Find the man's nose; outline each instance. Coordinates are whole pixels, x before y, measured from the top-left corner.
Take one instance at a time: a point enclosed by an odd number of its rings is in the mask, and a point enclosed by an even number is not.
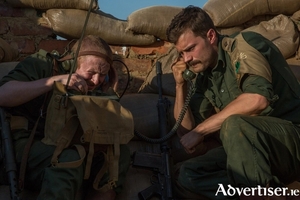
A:
[[[186,61],[186,63],[192,60],[192,56],[188,53],[184,52],[182,56],[185,63]]]
[[[100,79],[101,75],[100,77],[100,74],[94,74],[91,80],[94,84],[95,85],[99,85],[101,80]]]

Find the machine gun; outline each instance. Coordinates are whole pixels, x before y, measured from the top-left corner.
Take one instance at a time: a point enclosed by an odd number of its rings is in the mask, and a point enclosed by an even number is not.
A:
[[[173,193],[172,186],[173,184],[171,174],[171,170],[170,166],[171,164],[171,160],[170,149],[167,141],[163,141],[160,145],[161,154],[157,154],[142,152],[135,152],[133,159],[133,167],[142,167],[146,168],[151,169],[156,173],[157,180],[152,182],[152,185],[145,189],[141,191],[138,195],[140,200],[147,200],[154,196],[160,196],[162,200],[169,200],[173,199]],[[161,67],[161,63],[157,61],[156,66],[157,76],[158,90],[159,96],[157,105],[158,113],[159,124],[160,136],[162,139],[168,133],[167,126],[167,121],[166,116],[167,110],[170,105],[170,101],[166,98],[162,99],[162,85],[161,78],[162,72]]]
[[[17,173],[17,169],[14,151],[13,147],[11,134],[10,127],[10,121],[9,117],[3,109],[4,108],[0,108],[1,128],[2,149],[3,150],[4,158],[5,169],[8,179],[8,181],[10,189],[10,196],[12,200],[20,200],[19,194]]]

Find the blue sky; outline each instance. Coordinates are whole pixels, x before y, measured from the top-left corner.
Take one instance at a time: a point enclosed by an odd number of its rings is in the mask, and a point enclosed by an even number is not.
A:
[[[193,5],[198,6],[202,8],[203,6],[208,0],[147,0],[149,1],[143,0],[98,0],[98,3],[101,11],[110,14],[119,19],[126,20],[128,15],[137,10],[143,8],[150,6],[164,5],[167,6],[174,6],[185,7],[189,5]]]

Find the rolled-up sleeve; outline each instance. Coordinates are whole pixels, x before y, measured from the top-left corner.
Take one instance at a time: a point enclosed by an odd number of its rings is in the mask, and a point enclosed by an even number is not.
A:
[[[270,106],[269,106],[260,114],[263,115],[267,115],[273,110],[271,106],[277,99],[278,101],[278,97],[273,91],[273,87],[271,83],[267,80],[261,76],[255,75],[247,75],[247,76],[241,84],[241,88],[244,94],[245,93],[252,93],[261,95],[265,97],[270,102]]]

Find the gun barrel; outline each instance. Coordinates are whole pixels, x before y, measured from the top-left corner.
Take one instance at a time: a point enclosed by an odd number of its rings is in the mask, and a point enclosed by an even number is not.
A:
[[[0,107],[1,128],[1,135],[4,152],[5,167],[7,175],[10,188],[11,199],[19,199],[18,192],[19,194],[18,188],[17,169],[15,157],[13,147],[12,139],[10,129],[10,123],[5,112],[2,107],[1,109]]]
[[[162,79],[161,81],[162,77],[162,73],[161,62],[157,61],[156,64],[157,81],[158,88],[159,100],[163,99],[162,98],[162,86],[161,88],[162,84]]]
[[[139,199],[144,200],[149,200],[152,196],[157,195],[161,197],[161,200],[169,200],[173,199],[172,185],[173,186],[171,174],[172,174],[171,165],[170,153],[167,140],[160,144],[161,152],[160,154],[147,153],[135,152],[133,159],[133,166],[150,168],[157,173],[158,182],[153,184],[149,187],[139,193]],[[161,62],[157,61],[156,63],[157,81],[159,98],[157,103],[158,117],[160,136],[161,138],[168,134],[167,120],[166,115],[167,117],[167,111],[169,108],[170,102],[167,98],[163,99],[162,96],[162,75]]]
[[[158,61],[156,64],[157,76],[157,81],[159,97],[158,104],[158,115],[159,123],[160,137],[164,137],[168,132],[167,120],[166,118],[169,101],[167,98],[163,99],[162,96],[162,75],[161,62]],[[168,145],[168,141],[161,143],[161,156],[163,167],[164,173],[163,171],[164,177],[164,188],[162,189],[164,194],[161,196],[165,199],[173,199],[172,184],[170,160],[170,153]]]

